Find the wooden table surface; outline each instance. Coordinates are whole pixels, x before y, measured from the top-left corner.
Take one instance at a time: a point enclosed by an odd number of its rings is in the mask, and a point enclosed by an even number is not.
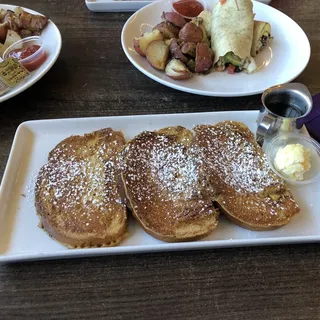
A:
[[[244,248],[119,256],[0,265],[0,319],[184,319],[254,320],[263,319],[291,320],[306,319],[320,319],[320,246],[316,244]],[[90,13],[82,0],[17,0],[7,2],[28,7],[48,15],[59,27],[63,40],[61,55],[52,70],[34,86],[18,96],[0,105],[0,176],[1,180],[16,128],[23,121],[34,119],[138,114],[259,109],[260,95],[240,98],[217,98],[196,96],[170,89],[151,80],[135,69],[126,58],[121,48],[120,39],[121,29],[131,13]],[[311,43],[312,53],[309,65],[297,80],[307,85],[312,93],[320,92],[320,15],[318,0],[273,0],[272,5],[290,16],[304,29]]]

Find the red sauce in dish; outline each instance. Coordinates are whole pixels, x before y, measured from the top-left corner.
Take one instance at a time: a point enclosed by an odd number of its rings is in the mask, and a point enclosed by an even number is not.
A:
[[[173,3],[173,7],[177,12],[186,17],[195,17],[199,15],[204,9],[203,5],[198,1],[196,0],[180,0],[178,1]]]
[[[31,72],[32,71],[36,70],[38,68],[43,64],[47,57],[46,53],[44,51],[33,59],[29,61],[20,61],[29,57],[35,53],[40,49],[40,45],[30,45],[26,47],[13,50],[8,54],[8,57],[11,57],[16,59],[21,62],[26,69]]]

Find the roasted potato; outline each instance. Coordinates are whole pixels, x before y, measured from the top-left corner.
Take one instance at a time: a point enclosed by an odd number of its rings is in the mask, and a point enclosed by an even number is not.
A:
[[[177,59],[172,59],[167,65],[165,69],[165,71],[166,75],[175,80],[184,80],[188,79],[192,77],[192,73],[190,71],[186,66],[186,65],[179,60]]]
[[[190,42],[197,43],[202,42],[203,38],[203,31],[201,27],[192,22],[189,22],[180,30],[179,35],[179,39],[180,39],[184,42]]]
[[[208,44],[204,43],[198,43],[196,49],[195,69],[195,72],[200,73],[207,73],[210,68],[212,67],[213,61],[213,53]]]
[[[204,24],[204,20],[200,17],[198,17],[200,16],[196,17],[190,22],[194,23],[194,24],[202,29],[203,36],[201,42],[206,42],[204,43],[210,44],[207,34],[207,32]]]
[[[195,43],[191,42],[186,42],[188,43],[184,43],[181,47],[181,52],[184,54],[188,55],[192,57],[195,57],[196,55],[196,47],[197,45]]]
[[[0,56],[2,56],[5,50],[14,43],[20,40],[21,40],[21,36],[16,32],[12,30],[8,30],[6,36],[6,38],[4,44],[1,44],[0,42]],[[21,46],[22,48],[22,45]]]
[[[141,37],[135,38],[134,39],[134,48],[136,52],[142,56],[146,56],[146,51],[149,44],[150,43],[153,41],[158,40],[163,40],[163,37],[159,30],[153,30],[155,31],[144,33]]]
[[[155,40],[157,41],[152,41],[148,46],[146,52],[146,56],[151,66],[158,70],[165,70],[169,54],[169,46],[162,40]]]
[[[184,63],[187,63],[189,59],[181,52],[180,46],[177,39],[171,39],[170,47],[170,52],[172,57],[181,61]]]
[[[187,22],[183,16],[176,12],[163,12],[162,18],[166,21],[172,24],[177,27],[182,28]]]
[[[165,39],[177,38],[179,33],[179,28],[178,28],[170,23],[168,22],[161,22],[152,29],[155,30],[159,30]]]

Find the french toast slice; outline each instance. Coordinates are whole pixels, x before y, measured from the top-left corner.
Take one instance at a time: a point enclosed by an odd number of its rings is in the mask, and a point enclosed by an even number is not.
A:
[[[198,178],[198,163],[193,153],[192,142],[193,136],[192,132],[182,127],[172,127],[153,132],[142,132],[127,144],[122,153],[122,178],[127,198],[133,214],[144,230],[152,236],[163,241],[172,242],[196,240],[209,234],[217,226],[218,211],[214,208],[211,199],[207,199],[201,195],[200,188],[201,184]]]
[[[212,125],[200,125],[195,127],[195,144],[199,149],[200,160],[203,174],[201,180],[210,186],[214,200],[230,220],[245,228],[253,230],[271,230],[286,225],[299,210],[291,193],[284,183],[270,168],[262,148],[257,144],[251,131],[243,124],[239,122],[227,121]]]
[[[50,236],[70,248],[112,246],[117,244],[124,238],[127,228],[127,215],[125,202],[121,196],[119,166],[119,153],[125,144],[125,140],[121,132],[113,131],[110,127],[80,136],[72,136],[59,143],[49,154],[48,161],[41,169],[38,175],[35,190],[35,204],[40,220],[40,224]]]

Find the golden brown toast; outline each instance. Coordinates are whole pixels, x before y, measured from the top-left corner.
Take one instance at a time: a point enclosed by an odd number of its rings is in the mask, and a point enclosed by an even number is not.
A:
[[[217,223],[218,212],[213,206],[211,199],[207,199],[201,195],[198,174],[198,165],[191,146],[193,135],[190,131],[182,127],[172,127],[153,132],[142,132],[126,145],[123,151],[123,160],[122,178],[124,183],[126,194],[134,216],[146,232],[154,237],[167,242],[188,241],[198,239],[207,235],[216,227]]]
[[[295,214],[299,212],[299,208],[295,202],[291,193],[284,183],[270,168],[264,153],[260,146],[256,143],[252,133],[243,123],[228,121],[213,125],[200,125],[195,127],[195,144],[199,149],[202,172],[202,179],[210,188],[214,196],[212,199],[217,202],[228,218],[243,227],[253,230],[271,230],[287,224]]]
[[[72,136],[62,141],[50,152],[47,163],[41,168],[37,180],[35,192],[35,201],[37,212],[40,218],[40,225],[54,238],[68,247],[75,248],[109,246],[118,244],[126,234],[127,218],[126,207],[121,196],[119,166],[119,152],[125,144],[123,133],[107,128],[82,136]]]

